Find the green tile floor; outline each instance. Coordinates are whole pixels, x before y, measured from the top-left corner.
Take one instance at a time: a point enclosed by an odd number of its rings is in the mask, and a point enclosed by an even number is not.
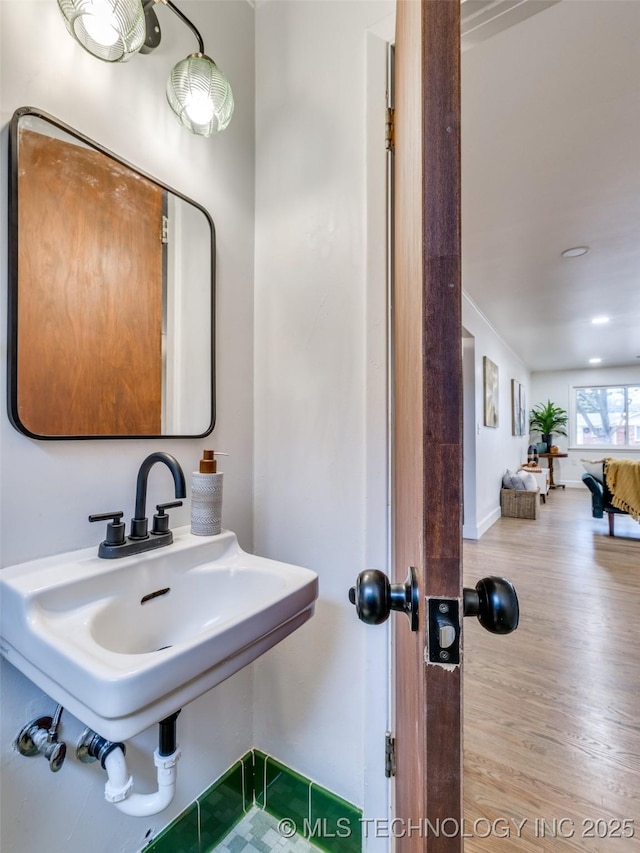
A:
[[[252,750],[236,763],[155,839],[144,848],[144,853],[243,853],[265,853],[269,850],[303,853],[320,850],[326,853],[360,853],[362,846],[362,811],[258,750]]]

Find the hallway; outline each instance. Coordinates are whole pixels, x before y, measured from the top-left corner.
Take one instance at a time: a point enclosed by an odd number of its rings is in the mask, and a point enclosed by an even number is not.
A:
[[[465,853],[571,853],[578,850],[590,853],[623,853],[640,849],[640,525],[627,517],[616,517],[616,538],[609,538],[607,519],[593,520],[587,488],[551,491],[537,521],[501,519],[479,541],[464,541],[465,586],[473,586],[483,575],[503,575],[513,580],[519,594],[521,617],[519,629],[511,636],[497,638],[466,619],[464,708],[465,730]]]

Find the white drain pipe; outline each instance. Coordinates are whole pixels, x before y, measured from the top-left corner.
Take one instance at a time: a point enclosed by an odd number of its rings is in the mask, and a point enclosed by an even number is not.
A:
[[[125,744],[106,740],[88,727],[83,733],[77,745],[76,754],[80,761],[87,763],[99,760],[108,777],[105,786],[105,799],[125,814],[132,816],[145,817],[159,813],[167,808],[175,797],[177,774],[176,765],[181,755],[176,739],[176,722],[180,710],[159,722],[159,746],[154,752],[154,763],[157,769],[158,790],[148,794],[133,793],[133,780],[128,771],[125,758]]]
[[[167,808],[175,796],[177,773],[176,765],[181,755],[179,748],[167,756],[160,755],[158,748],[154,752],[154,763],[157,768],[158,791],[147,794],[132,793],[133,780],[128,771],[124,754],[119,746],[110,751],[104,760],[103,765],[108,777],[105,787],[105,799],[125,814],[132,816],[145,817],[156,814]]]

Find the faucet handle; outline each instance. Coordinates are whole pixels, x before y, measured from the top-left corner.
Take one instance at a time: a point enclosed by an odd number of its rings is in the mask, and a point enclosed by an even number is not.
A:
[[[125,543],[125,523],[121,521],[124,514],[123,511],[116,511],[106,513],[92,514],[88,516],[89,522],[106,521],[111,521],[107,526],[106,543],[110,545],[121,545]]]
[[[165,512],[166,509],[182,506],[184,501],[178,500],[162,504],[156,505],[157,512],[153,517],[153,521],[152,534],[161,534],[169,532],[169,517]]]

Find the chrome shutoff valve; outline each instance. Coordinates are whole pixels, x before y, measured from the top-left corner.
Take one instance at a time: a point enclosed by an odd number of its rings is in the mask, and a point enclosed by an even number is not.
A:
[[[66,744],[57,740],[57,724],[55,727],[53,718],[46,716],[33,720],[21,729],[14,744],[21,755],[30,757],[43,754],[49,763],[49,767],[52,772],[59,771],[66,757]]]

